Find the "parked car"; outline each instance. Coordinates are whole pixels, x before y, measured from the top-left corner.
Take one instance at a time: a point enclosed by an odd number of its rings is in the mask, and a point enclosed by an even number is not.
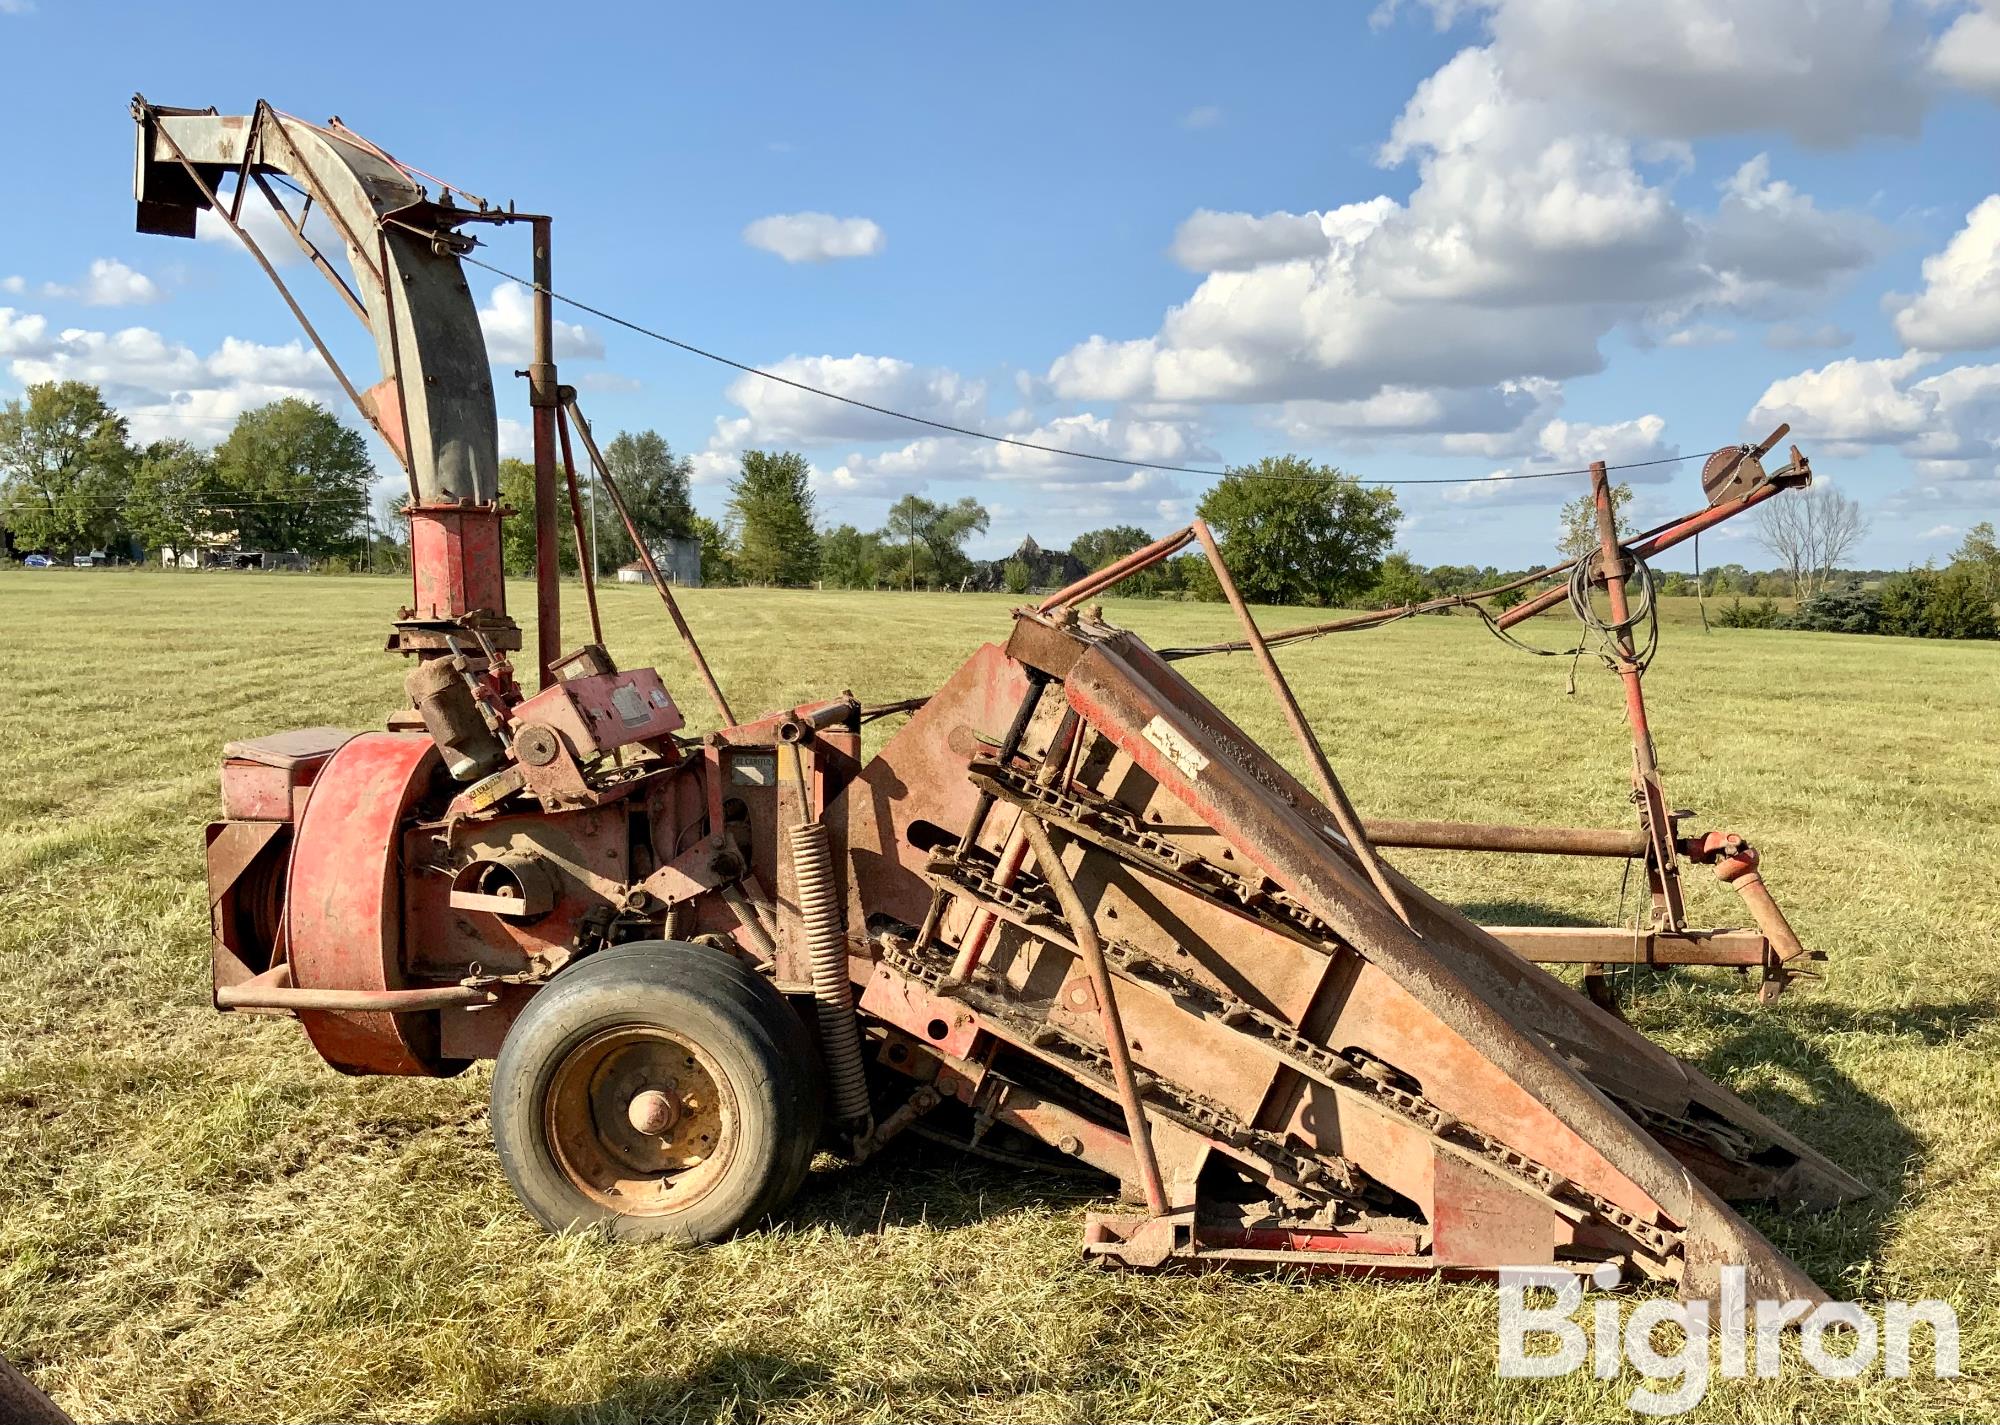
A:
[[[52,567],[53,562],[48,556],[41,554],[29,554],[22,560],[24,567],[31,569],[44,569]]]

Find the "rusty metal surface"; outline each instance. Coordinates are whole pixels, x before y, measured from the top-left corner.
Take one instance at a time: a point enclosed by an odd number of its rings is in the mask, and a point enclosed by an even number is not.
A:
[[[1131,1054],[1108,965],[1090,915],[1061,864],[1053,843],[1038,819],[1024,815],[1022,825],[1042,876],[1056,895],[1089,977],[1088,982],[1103,1042],[1126,1121],[1128,1137],[1137,1156],[1139,1174],[1150,1210],[1156,1215],[1166,1212],[1168,1205],[1131,1059]]]
[[[1572,926],[1542,927],[1487,927],[1488,933],[1524,957],[1538,963],[1662,965],[1764,967],[1772,956],[1771,942],[1762,932],[1747,930],[1687,930],[1679,932]]]
[[[250,116],[176,112],[137,101],[137,197],[154,198],[156,189],[188,208],[216,206],[214,191],[190,192],[177,182],[182,159],[202,174],[243,169],[284,174],[308,189],[341,232],[385,377],[398,375],[414,490],[422,504],[497,499],[497,423],[489,366],[473,298],[453,250],[437,250],[428,236],[382,220],[391,215],[444,222],[478,217],[477,212],[441,210],[408,172],[353,135],[306,123],[263,104]],[[388,252],[387,270],[376,267],[380,250]],[[373,421],[375,412],[357,397],[357,403]]]
[[[513,715],[519,722],[542,724],[562,734],[575,754],[583,758],[641,742],[662,742],[684,725],[684,719],[655,669],[642,668],[561,679],[514,706]]]
[[[409,618],[431,621],[451,621],[482,611],[496,615],[503,614],[506,606],[500,554],[500,512],[497,504],[413,505],[408,512],[411,524],[413,596]]]
[[[1692,1296],[1712,1293],[1724,1262],[1747,1266],[1753,1294],[1818,1300],[1818,1290],[1723,1202],[1831,1203],[1861,1190],[1850,1175],[1518,954],[1605,963],[1762,965],[1769,996],[1805,957],[1740,836],[1679,837],[1654,758],[1623,576],[1627,566],[1811,478],[1803,456],[1766,475],[1759,447],[1710,464],[1710,509],[1620,544],[1601,463],[1592,471],[1601,541],[1564,589],[1489,621],[1498,629],[1570,597],[1625,681],[1641,815],[1638,831],[1360,820],[1270,650],[1274,642],[1363,624],[1347,619],[1264,637],[1204,525],[1174,532],[1018,613],[1006,646],[984,645],[933,695],[891,706],[914,715],[867,765],[859,763],[861,708],[846,695],[737,722],[659,570],[653,580],[725,725],[695,742],[654,670],[619,671],[598,646],[561,657],[556,571],[558,446],[580,558],[585,552],[567,434],[574,429],[647,564],[648,552],[551,352],[549,219],[429,199],[410,170],[349,130],[308,125],[262,105],[249,119],[161,110],[139,103],[141,225],[186,235],[229,169],[242,182],[291,173],[326,210],[355,268],[349,289],[296,222],[290,230],[375,335],[384,377],[355,400],[413,472],[414,597],[390,646],[430,659],[414,689],[449,689],[460,716],[323,748],[240,747],[223,772],[228,819],[209,833],[216,1005],[298,1015],[319,1054],[346,1072],[441,1074],[497,1050],[515,1014],[564,967],[614,944],[685,938],[732,951],[790,994],[817,998],[819,1079],[831,1081],[856,1159],[939,1108],[971,1121],[970,1148],[1000,1124],[1113,1175],[1148,1215],[1092,1217],[1087,1252],[1127,1264],[1465,1274],[1511,1264],[1623,1265]],[[715,1172],[695,1144],[726,1108],[710,1084],[668,1086],[655,1070],[688,1057],[665,1028],[609,1030],[557,1065],[546,1121],[561,1166],[607,1206],[699,1193]],[[521,643],[503,608],[490,377],[458,267],[466,222],[529,222],[535,246],[533,363],[540,694],[524,699],[502,654]],[[1239,646],[1255,653],[1318,786],[1310,791],[1144,644],[1080,604],[1198,539],[1244,631]],[[1642,858],[1657,899],[1653,927],[1480,929],[1381,861],[1373,844]],[[1742,895],[1758,931],[1687,931],[1677,883],[1683,853]],[[1613,607],[1608,624],[1587,609],[1593,567]]]
[[[1363,823],[1369,838],[1378,846],[1445,850],[1629,858],[1645,855],[1647,842],[1642,832],[1603,828],[1539,826],[1370,818]]]
[[[1530,1147],[1538,1139],[1601,1162],[1604,1170],[1623,1177],[1687,1236],[1688,1291],[1711,1291],[1720,1260],[1744,1261],[1758,1284],[1815,1298],[1818,1290],[1601,1093],[1578,1067],[1630,1070],[1649,1061],[1695,1088],[1676,1062],[1539,970],[1521,962],[1463,918],[1431,901],[1420,941],[1379,907],[1344,850],[1318,827],[1267,756],[1217,735],[1227,723],[1165,665],[1123,635],[1097,640],[1079,660],[1065,689],[1073,705],[1193,812],[1228,838],[1241,855],[1306,904],[1408,998],[1404,1014],[1420,1014],[1457,1040],[1462,1056],[1488,1063],[1524,1100],[1515,1112],[1538,1109],[1546,1124],[1528,1144],[1502,1136],[1539,1160],[1553,1154]],[[1766,1137],[1764,1120],[1743,1104],[1711,1099],[1709,1105]],[[1175,736],[1165,750],[1142,731],[1163,718]],[[1820,1159],[1808,1165],[1838,1189],[1852,1182]],[[1326,1012],[1358,998],[1330,981]],[[1549,1039],[1565,1044],[1565,1054],[1552,1053]]]
[[[436,745],[427,737],[370,732],[348,741],[322,768],[293,839],[286,904],[286,930],[293,983],[303,989],[372,990],[404,988],[402,825],[439,763]],[[308,1011],[299,1017],[316,1050],[330,1063],[346,1072],[422,1075],[440,1072],[435,1020],[424,1014]]]
[[[495,1003],[498,995],[489,990],[459,985],[377,990],[305,989],[283,984],[247,983],[217,988],[215,999],[218,1008],[369,1013],[403,1013]]]

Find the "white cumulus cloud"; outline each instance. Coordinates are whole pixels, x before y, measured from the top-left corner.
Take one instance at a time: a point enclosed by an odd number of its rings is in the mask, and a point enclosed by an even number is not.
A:
[[[505,281],[495,284],[487,304],[477,309],[490,361],[497,365],[521,366],[532,359],[533,318],[532,300],[527,290],[514,283]],[[551,333],[555,358],[603,358],[604,348],[601,338],[585,325],[554,318]]]
[[[115,259],[100,258],[93,261],[86,277],[80,285],[81,298],[87,305],[100,306],[142,305],[160,300],[163,294],[152,279]]]
[[[1779,420],[1789,421],[1798,439],[1828,441],[1823,453],[1838,455],[1878,447],[1892,448],[1910,459],[1915,485],[1891,501],[1990,507],[2000,499],[2000,364],[1965,364],[1922,375],[1938,358],[1919,351],[1893,358],[1841,360],[1773,382],[1749,416],[1745,426],[1761,433]]]
[[[1924,5],[1888,0],[1573,0],[1420,0],[1446,24],[1469,12],[1482,15],[1498,62],[1518,92],[1540,98],[1564,97],[1589,106],[1621,130],[1637,136],[1685,140],[1727,133],[1778,132],[1811,146],[1842,147],[1870,134],[1915,135],[1933,91],[1927,70],[1930,40]]]
[[[693,457],[696,483],[716,483],[734,475],[743,450],[773,446],[812,446],[840,442],[885,442],[906,438],[916,427],[883,411],[896,411],[951,425],[984,430],[987,385],[948,368],[924,367],[893,357],[857,353],[849,356],[791,356],[763,366],[773,375],[883,410],[871,410],[749,373],[732,381],[725,394],[739,413],[718,417],[705,449]]]
[[[1764,430],[1786,421],[1799,438],[1861,443],[1900,442],[1920,434],[1934,418],[1935,402],[1910,389],[1908,381],[1929,360],[1921,353],[1907,353],[1901,357],[1869,360],[1846,358],[1772,382],[1753,409],[1748,424]]]
[[[818,263],[831,260],[869,257],[879,254],[886,246],[886,236],[878,223],[863,217],[839,217],[819,211],[764,216],[745,226],[742,236],[748,245],[772,253],[789,263]]]
[[[34,285],[18,274],[0,278],[0,290],[11,295],[34,295],[49,301],[77,301],[89,306],[110,307],[151,304],[166,296],[151,278],[116,259],[100,258],[93,260],[83,278],[75,283],[47,282]]]
[[[1100,415],[1086,411],[1008,430],[1010,436],[1048,451],[952,436],[926,436],[877,455],[854,454],[829,474],[832,487],[848,493],[887,493],[920,486],[930,481],[995,480],[1024,483],[1043,492],[1090,490],[1113,496],[1155,498],[1178,493],[1179,483],[1170,472],[1152,471],[1060,453],[1068,452],[1169,465],[1193,465],[1217,459],[1189,422]]]
[[[1983,199],[1968,215],[1963,226],[1942,251],[1925,258],[1922,267],[1924,291],[1901,300],[1893,318],[1898,337],[1909,346],[1933,350],[1968,350],[2000,344],[2000,193]]]
[[[1994,98],[2000,98],[2000,16],[1991,0],[1958,16],[1937,40],[1931,56],[1931,69],[1950,84]]]
[[[1176,231],[1170,251],[1175,261],[1192,272],[1240,271],[1272,263],[1324,256],[1337,234],[1322,213],[1295,214],[1281,211],[1259,216],[1241,212],[1219,212],[1201,208],[1184,221]],[[1394,206],[1389,199],[1380,198],[1374,204]]]
[[[73,327],[55,331],[43,316],[0,307],[0,357],[6,357],[8,376],[23,386],[49,381],[80,380],[99,386],[129,422],[134,438],[141,442],[174,436],[206,445],[219,441],[242,412],[285,396],[316,400],[345,415],[344,401],[333,378],[317,354],[299,340],[273,346],[230,336],[206,356],[147,327],[107,331]]]
[[[1581,470],[1599,459],[1614,467],[1665,461],[1680,454],[1678,445],[1665,440],[1666,421],[1651,413],[1623,421],[1599,424],[1551,419],[1535,435],[1531,452],[1517,465],[1495,471],[1484,480],[1444,488],[1445,501],[1460,504],[1542,504],[1568,500],[1585,487],[1581,477],[1569,481],[1552,474],[1547,478],[1522,479],[1518,477],[1548,472]],[[1675,467],[1664,463],[1615,471],[1614,479],[1636,485],[1665,483],[1673,477]]]

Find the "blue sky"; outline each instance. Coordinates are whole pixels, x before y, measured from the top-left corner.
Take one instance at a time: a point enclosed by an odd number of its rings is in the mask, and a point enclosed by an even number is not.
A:
[[[12,214],[0,241],[0,396],[57,375],[100,380],[143,435],[218,440],[237,410],[290,390],[340,401],[255,265],[228,241],[173,242],[132,232],[128,96],[246,113],[259,96],[310,119],[338,115],[403,158],[491,197],[556,214],[557,288],[714,350],[898,408],[1072,448],[1206,468],[1294,450],[1376,479],[1460,477],[1708,451],[1789,420],[1823,476],[1862,501],[1873,523],[1859,560],[1889,566],[1946,555],[1969,523],[2000,515],[2000,175],[1995,169],[2000,13],[1952,0],[1409,0],[1389,5],[576,5],[552,28],[530,7],[296,6],[210,4],[193,20],[176,7],[0,0],[0,121],[14,141]],[[769,386],[582,316],[561,362],[600,429],[651,426],[698,460],[697,503],[716,514],[744,445],[802,448],[814,461],[823,520],[874,527],[898,494],[977,495],[995,514],[980,554],[1122,521],[1161,531],[1187,516],[1206,482],[945,440]],[[1404,545],[1420,560],[1526,565],[1545,554],[1568,479],[1402,491]],[[509,445],[520,441],[526,393],[510,372],[525,304],[477,271]],[[1699,504],[1694,461],[1638,472],[1642,520]],[[1708,561],[1765,562],[1740,531],[1705,548]],[[338,348],[365,371],[367,347],[348,334]],[[525,271],[524,248],[488,254]]]

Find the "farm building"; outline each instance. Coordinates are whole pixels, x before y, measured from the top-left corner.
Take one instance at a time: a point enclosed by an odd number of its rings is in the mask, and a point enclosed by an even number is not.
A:
[[[664,539],[652,551],[655,562],[668,583],[680,587],[701,587],[701,547],[698,538]],[[636,559],[616,569],[615,577],[618,582],[644,584],[652,581],[645,563]]]

